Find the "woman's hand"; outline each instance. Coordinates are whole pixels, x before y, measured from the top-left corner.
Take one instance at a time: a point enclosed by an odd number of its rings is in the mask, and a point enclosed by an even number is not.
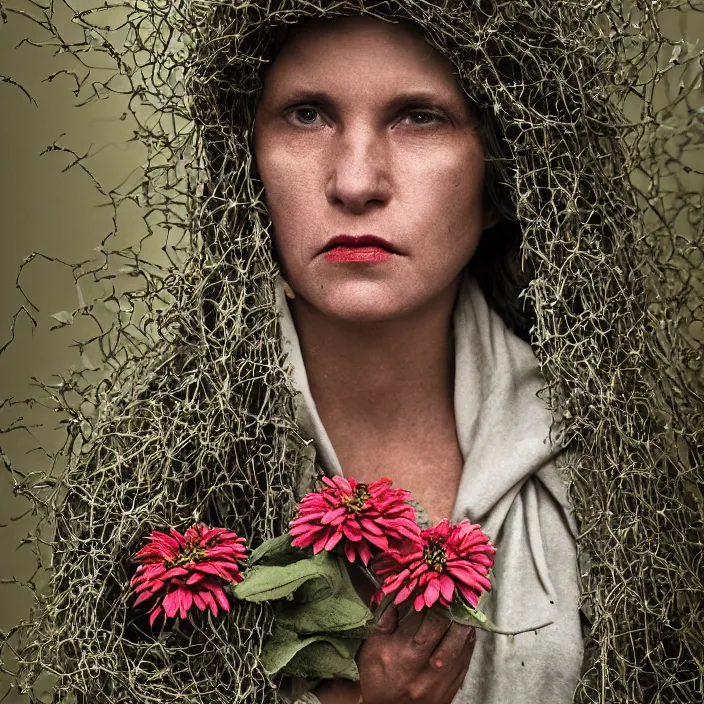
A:
[[[365,704],[406,704],[413,701],[419,704],[450,704],[463,682],[470,663],[476,638],[475,629],[450,621],[431,610],[421,613],[412,611],[398,622],[397,608],[392,605],[388,608],[377,626],[377,632],[364,643],[357,657],[360,674],[361,695]]]
[[[396,607],[390,605],[377,625],[377,632],[367,639],[356,656],[361,680],[356,684],[336,681],[316,693],[323,704],[358,704],[360,693],[364,704],[450,704],[463,682],[470,663],[476,638],[475,628],[453,623],[432,611],[421,613],[412,611],[399,621]]]

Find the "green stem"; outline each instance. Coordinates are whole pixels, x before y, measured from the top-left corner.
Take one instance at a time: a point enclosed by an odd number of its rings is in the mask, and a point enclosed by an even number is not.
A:
[[[503,635],[515,635],[541,629],[554,623],[553,621],[548,621],[538,626],[532,627],[527,628],[515,631],[504,631],[494,627],[487,628],[479,625],[477,627],[487,631]]]

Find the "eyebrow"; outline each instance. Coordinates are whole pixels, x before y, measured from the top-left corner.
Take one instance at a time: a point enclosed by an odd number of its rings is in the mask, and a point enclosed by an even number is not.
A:
[[[411,90],[399,93],[386,103],[386,107],[394,111],[412,107],[442,107],[456,115],[455,102],[446,92],[440,92],[429,90]],[[314,105],[327,106],[334,103],[334,99],[326,91],[309,90],[302,88],[287,91],[284,102],[289,103],[295,102],[308,103]]]

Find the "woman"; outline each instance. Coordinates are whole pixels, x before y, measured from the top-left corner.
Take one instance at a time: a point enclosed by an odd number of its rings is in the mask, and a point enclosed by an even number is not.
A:
[[[543,613],[554,623],[543,631],[517,635],[514,641],[449,622],[435,614],[398,616],[392,609],[359,653],[360,683],[325,683],[315,691],[321,701],[378,704],[474,702],[571,702],[582,658],[575,545],[567,524],[571,518],[554,464],[558,449],[545,445],[551,421],[546,406],[533,395],[540,385],[537,364],[528,345],[510,332],[466,270],[482,237],[500,238],[498,211],[486,193],[484,153],[476,115],[447,58],[427,43],[418,27],[408,22],[393,24],[371,17],[348,17],[295,24],[266,73],[254,125],[254,153],[273,227],[273,240],[283,276],[278,289],[284,336],[293,363],[302,431],[315,441],[325,472],[351,476],[366,484],[388,475],[397,486],[410,490],[434,525],[444,519],[481,521],[497,548],[496,609],[492,615],[503,627],[526,627]]]
[[[537,394],[544,384],[569,456],[570,495],[580,524],[586,606],[594,617],[584,672],[575,701],[696,701],[701,691],[701,516],[695,471],[702,464],[702,347],[687,346],[696,333],[702,228],[683,237],[676,223],[701,223],[701,196],[671,176],[697,138],[696,76],[677,74],[682,62],[693,68],[697,51],[679,44],[662,59],[666,35],[650,3],[426,2],[419,0],[201,0],[196,3],[136,3],[116,37],[82,10],[74,20],[86,35],[68,46],[56,23],[43,22],[60,52],[103,51],[122,78],[129,72],[139,131],[150,156],[143,180],[123,198],[145,197],[149,212],[190,235],[185,247],[169,238],[163,248],[176,263],[163,271],[139,260],[137,248],[110,253],[104,241],[98,266],[75,265],[75,279],[108,277],[129,262],[129,282],[112,325],[86,346],[85,360],[101,360],[106,375],[92,385],[81,369],[45,391],[66,414],[68,470],[41,478],[11,469],[13,491],[31,499],[43,524],[26,541],[53,576],[49,595],[29,578],[40,608],[5,641],[26,692],[46,671],[55,675],[52,700],[86,704],[234,704],[277,701],[278,684],[264,670],[259,656],[273,625],[273,609],[237,602],[228,614],[203,614],[152,628],[130,589],[135,552],[154,528],[185,528],[195,520],[234,529],[252,546],[286,531],[301,492],[309,488],[304,442],[313,438],[322,470],[366,479],[386,475],[415,494],[432,522],[443,516],[479,522],[497,547],[494,584],[484,608],[507,631],[552,621],[551,626],[510,639],[395,613],[359,651],[360,686],[336,682],[314,689],[322,701],[560,704],[571,701],[580,655],[573,521],[556,464],[561,445],[549,441],[550,413]],[[669,110],[637,103],[673,71],[677,76]],[[394,250],[335,248],[329,238],[373,233]],[[81,81],[84,90],[127,84],[104,78]],[[645,175],[644,200],[636,205],[631,182]],[[645,115],[624,125],[626,99]],[[79,315],[100,316],[79,290]],[[119,296],[110,287],[102,299],[113,310]],[[55,536],[50,558],[41,550],[46,535]],[[643,203],[656,215],[644,230]],[[279,47],[280,29],[293,26],[291,36]],[[158,119],[141,119],[151,103]],[[656,159],[666,153],[667,179]]]

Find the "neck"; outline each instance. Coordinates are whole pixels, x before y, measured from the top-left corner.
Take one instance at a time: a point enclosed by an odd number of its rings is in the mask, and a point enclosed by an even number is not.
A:
[[[448,414],[454,418],[454,345],[452,315],[460,279],[422,309],[402,318],[391,321],[363,324],[332,318],[323,314],[299,297],[289,303],[299,339],[311,393],[324,426],[328,428],[344,427],[364,433],[369,437],[388,437],[389,433],[407,432],[420,424],[447,422]]]

